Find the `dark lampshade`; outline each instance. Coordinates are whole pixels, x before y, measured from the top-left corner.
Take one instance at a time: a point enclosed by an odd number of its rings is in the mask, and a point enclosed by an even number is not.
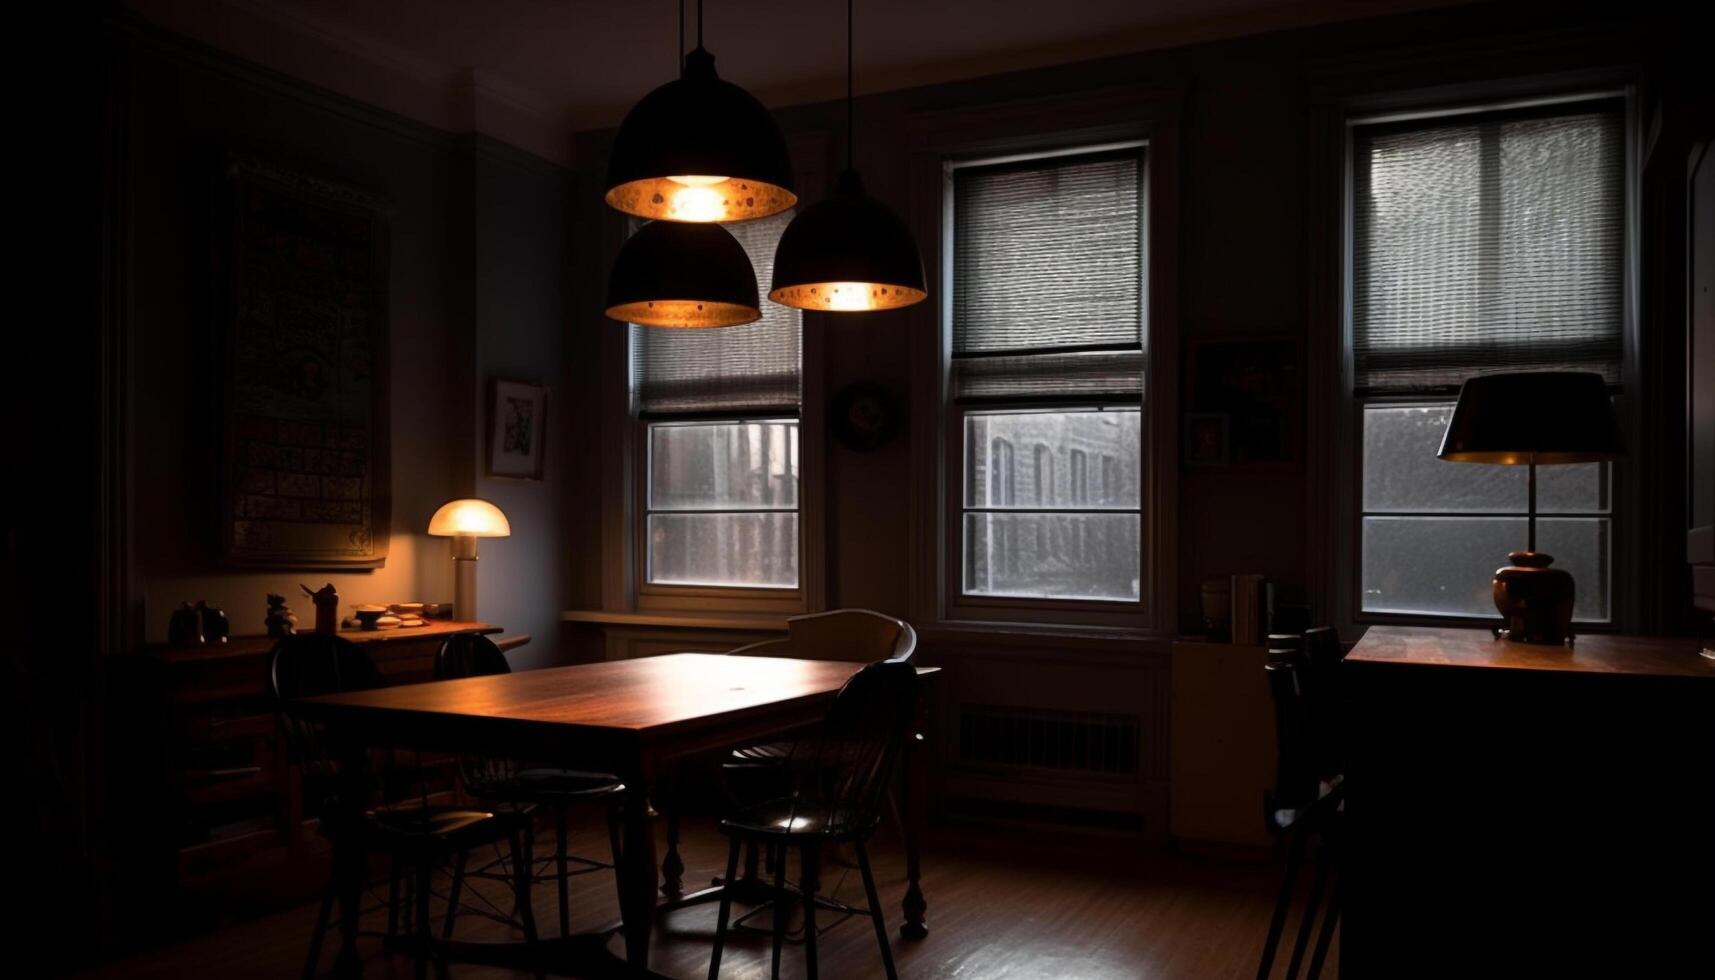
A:
[[[1450,461],[1501,464],[1555,464],[1593,462],[1611,459],[1623,453],[1623,443],[1603,376],[1589,372],[1524,372],[1485,375],[1465,381],[1438,454],[1439,458]]]
[[[927,297],[923,267],[915,241],[902,221],[885,205],[865,193],[856,171],[843,171],[829,197],[799,214],[784,232],[776,250],[770,298],[779,304],[809,310],[853,312],[899,308],[917,303]]]
[[[744,89],[716,77],[713,56],[699,46],[686,57],[682,76],[650,92],[629,111],[622,123],[610,154],[605,201],[618,210],[644,218],[688,222],[727,222],[761,218],[787,210],[796,203],[789,155],[784,138],[770,112]]]
[[[657,327],[702,328],[731,326],[756,321],[761,317],[755,272],[741,244],[720,225],[659,221],[647,223],[628,239],[615,259],[608,286],[606,314],[616,320]]]

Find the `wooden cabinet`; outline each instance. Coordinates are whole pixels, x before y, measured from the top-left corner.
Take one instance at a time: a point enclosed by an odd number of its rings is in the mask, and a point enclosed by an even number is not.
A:
[[[1350,708],[1340,968],[1341,977],[1715,977],[1715,834],[1715,663],[1700,657],[1693,639],[1582,634],[1573,648],[1508,643],[1480,630],[1373,627],[1341,665]]]
[[[1274,782],[1276,755],[1274,712],[1264,669],[1267,659],[1266,647],[1183,641],[1173,643],[1171,694],[1171,762],[1170,777],[1171,835],[1180,847],[1205,850],[1262,849],[1272,844],[1264,819],[1264,795]]]
[[[309,895],[326,882],[325,846],[315,832],[314,806],[307,806],[273,713],[267,676],[273,639],[250,635],[216,646],[177,648],[150,646],[114,662],[109,687],[112,701],[109,733],[114,747],[117,805],[128,826],[139,874],[152,894],[173,896],[183,918],[196,919],[199,908],[213,917],[262,909]],[[349,631],[341,634],[364,646],[390,684],[430,680],[436,651],[446,636],[469,632],[496,633],[499,628],[480,623],[446,622],[409,630]]]

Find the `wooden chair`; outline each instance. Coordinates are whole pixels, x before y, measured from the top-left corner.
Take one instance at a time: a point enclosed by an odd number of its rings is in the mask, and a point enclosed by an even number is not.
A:
[[[805,659],[869,663],[883,660],[910,661],[915,653],[917,640],[915,630],[906,622],[872,610],[851,608],[790,617],[787,621],[788,634],[786,638],[758,642],[729,651],[729,655],[775,656]],[[794,744],[789,740],[757,744],[733,750],[728,764],[758,767],[780,762]],[[889,807],[898,810],[891,793],[888,798]],[[756,862],[747,859],[747,872]]]
[[[616,776],[537,765],[506,758],[481,756],[461,756],[458,761],[462,785],[484,806],[525,816],[525,853],[531,857],[529,876],[532,882],[551,880],[557,883],[560,935],[570,935],[569,879],[578,875],[614,869],[620,854],[620,808],[625,788]],[[438,680],[511,673],[510,664],[501,648],[486,635],[460,634],[448,638],[437,653],[434,672]],[[581,802],[605,805],[612,862],[606,863],[569,854],[570,807]],[[533,813],[544,808],[553,815],[556,837],[550,873],[536,871]],[[442,937],[452,936],[467,871],[465,854],[459,854],[454,869]],[[468,874],[472,877],[494,878],[499,860]]]
[[[909,660],[914,652],[917,638],[914,629],[906,622],[871,610],[854,608],[834,610],[791,617],[787,619],[788,637],[756,642],[727,651],[729,655],[790,657],[803,659],[868,663],[886,659]]]
[[[1316,844],[1315,866],[1310,890],[1289,959],[1286,980],[1296,980],[1320,910],[1321,924],[1311,955],[1307,977],[1313,980],[1320,975],[1339,915],[1340,897],[1337,869],[1343,830],[1343,751],[1338,729],[1340,710],[1338,669],[1343,650],[1333,629],[1323,627],[1302,635],[1271,635],[1266,669],[1276,717],[1277,767],[1276,787],[1265,795],[1265,818],[1271,832],[1287,838],[1288,859],[1257,973],[1258,980],[1269,980],[1296,888],[1297,875],[1308,846]],[[1325,910],[1321,908],[1331,875],[1336,880]]]
[[[788,638],[764,641],[729,651],[729,655],[775,656],[806,659],[870,663],[885,660],[910,662],[915,652],[917,639],[914,629],[906,622],[867,609],[842,609],[792,617],[787,620]],[[778,741],[733,750],[732,761],[752,765],[778,761],[793,744],[789,741]]]
[[[383,802],[365,810],[354,823],[338,820],[342,808],[331,805],[337,772],[322,726],[292,713],[292,699],[382,686],[375,666],[357,645],[336,635],[310,633],[283,637],[273,648],[270,667],[270,688],[278,718],[294,757],[303,770],[307,799],[318,791],[323,798],[319,832],[333,840],[347,834],[360,839],[365,849],[390,855],[396,870],[387,900],[390,938],[399,920],[397,868],[410,868],[412,899],[405,904],[413,919],[415,976],[423,980],[434,953],[430,924],[431,879],[435,863],[450,856],[461,858],[469,849],[507,843],[517,873],[511,882],[527,942],[536,943],[537,937],[530,905],[530,883],[523,850],[527,820],[520,815],[429,803],[419,778],[419,796],[413,800],[390,800],[391,772],[383,772]],[[336,897],[336,886],[331,880],[319,909],[303,974],[313,978]]]
[[[734,881],[743,845],[749,843],[782,853],[774,868],[774,918],[771,977],[779,978],[788,894],[784,878],[784,852],[798,848],[803,873],[798,894],[804,917],[806,975],[813,980],[818,976],[816,897],[822,847],[848,841],[855,851],[886,975],[891,980],[897,979],[885,922],[865,844],[879,824],[881,804],[915,717],[917,678],[915,669],[905,661],[885,660],[865,666],[843,686],[824,721],[811,736],[794,742],[784,761],[775,767],[782,778],[765,796],[738,804],[720,825],[730,841],[726,880]],[[710,980],[717,980],[730,917],[733,893],[730,887],[722,893],[709,972]]]

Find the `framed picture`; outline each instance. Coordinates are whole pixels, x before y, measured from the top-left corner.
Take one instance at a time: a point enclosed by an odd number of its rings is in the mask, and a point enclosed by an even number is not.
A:
[[[1302,401],[1299,340],[1294,337],[1227,338],[1193,341],[1189,352],[1185,455],[1188,464],[1253,466],[1262,468],[1293,467],[1300,463]],[[1191,453],[1213,449],[1215,417],[1224,418],[1224,458],[1198,458]]]
[[[1186,465],[1190,467],[1220,465],[1230,462],[1229,431],[1230,418],[1224,413],[1190,413],[1186,415],[1183,449]]]
[[[224,158],[213,259],[217,297],[214,343],[219,352],[219,435],[220,553],[225,564],[261,568],[382,568],[389,549],[390,505],[388,334],[389,201],[385,197],[233,149]]]
[[[547,417],[547,388],[519,381],[497,379],[492,382],[492,392],[489,431],[489,453],[488,476],[543,479]]]

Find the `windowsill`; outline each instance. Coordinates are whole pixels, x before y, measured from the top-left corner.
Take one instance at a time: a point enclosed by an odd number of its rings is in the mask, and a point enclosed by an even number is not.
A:
[[[1175,638],[1156,631],[1134,627],[1116,627],[1079,624],[1014,623],[982,620],[944,620],[928,624],[914,624],[921,641],[954,645],[978,641],[984,646],[1002,648],[1041,648],[1046,642],[1069,649],[1105,652],[1168,654]]]
[[[761,632],[784,632],[786,628],[786,615],[751,615],[722,613],[700,614],[643,612],[612,612],[597,610],[565,610],[560,613],[561,622],[602,626],[621,626]]]
[[[1363,612],[1353,617],[1353,625],[1358,633],[1372,626],[1401,626],[1431,628],[1470,629],[1496,629],[1504,627],[1504,622],[1496,615],[1466,617],[1447,615]],[[1615,620],[1597,621],[1573,620],[1570,624],[1575,633],[1622,633],[1622,629]]]

